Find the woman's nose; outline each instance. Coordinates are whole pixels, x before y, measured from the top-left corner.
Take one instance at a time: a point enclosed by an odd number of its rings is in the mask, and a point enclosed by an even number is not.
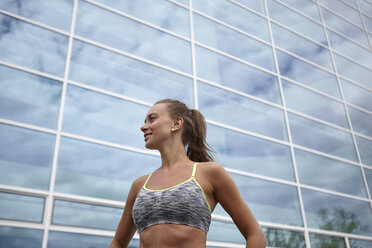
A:
[[[141,126],[140,129],[142,132],[146,132],[145,131],[147,128],[147,124],[145,124]]]

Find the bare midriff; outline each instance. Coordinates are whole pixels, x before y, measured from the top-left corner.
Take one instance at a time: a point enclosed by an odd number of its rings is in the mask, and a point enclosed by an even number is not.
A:
[[[206,237],[205,233],[201,230],[197,228],[184,225],[172,224],[159,224],[148,227],[140,233],[140,248],[190,248],[206,248]]]

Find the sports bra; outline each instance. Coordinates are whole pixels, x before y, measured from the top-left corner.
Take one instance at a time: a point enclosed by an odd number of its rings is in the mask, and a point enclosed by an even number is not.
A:
[[[159,224],[180,224],[199,228],[207,234],[211,220],[211,210],[203,190],[195,178],[196,169],[198,163],[194,163],[193,170],[191,177],[187,180],[177,185],[165,189],[157,190],[148,189],[146,186],[152,174],[151,173],[136,197],[132,210],[132,218],[139,232],[140,233],[148,227]]]

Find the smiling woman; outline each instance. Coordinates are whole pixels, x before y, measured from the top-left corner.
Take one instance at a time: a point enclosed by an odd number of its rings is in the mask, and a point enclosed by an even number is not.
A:
[[[162,163],[160,167],[151,174],[137,178],[133,183],[126,202],[125,208],[114,238],[111,244],[111,248],[127,247],[136,230],[140,233],[140,248],[157,247],[206,247],[206,237],[211,220],[211,215],[218,202],[227,211],[246,240],[247,247],[265,247],[265,238],[257,221],[241,196],[235,183],[223,167],[213,161],[210,150],[205,140],[206,136],[206,124],[203,116],[197,109],[190,109],[183,103],[176,100],[167,99],[156,102],[148,112],[141,130],[144,134],[145,148],[154,149],[160,151]]]

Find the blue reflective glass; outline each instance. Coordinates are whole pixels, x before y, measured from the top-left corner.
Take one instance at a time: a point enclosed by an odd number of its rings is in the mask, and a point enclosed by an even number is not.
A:
[[[300,1],[296,0],[281,0],[281,1],[298,10],[304,14],[307,15],[320,22],[320,16],[318,11],[317,4],[311,0]]]
[[[15,194],[0,192],[0,219],[6,219],[24,221],[41,223],[43,218],[44,198]]]
[[[332,13],[324,8],[321,8],[325,24],[330,27],[350,38],[361,44],[365,46],[368,46],[368,41],[367,37],[366,32],[354,25]]]
[[[107,141],[144,148],[143,133],[139,130],[148,111],[148,107],[137,104],[113,97],[74,86],[69,85],[67,89],[62,128],[64,131]]]
[[[345,240],[342,238],[338,237],[334,237],[322,235],[314,234],[309,234],[311,246],[313,248],[322,248],[329,247],[346,248]]]
[[[368,202],[356,200],[328,194],[305,189],[302,189],[302,194],[307,221],[308,226],[312,228],[317,228],[327,230],[371,236],[372,232],[372,212]]]
[[[362,175],[361,167],[349,164],[336,160],[311,153],[297,149],[295,149],[295,158],[298,172],[299,180],[302,184],[306,184],[317,187],[328,189],[352,195],[355,195],[363,197],[367,197]]]
[[[306,248],[305,238],[304,237],[304,233],[293,231],[282,230],[269,228],[262,228],[263,231],[266,239],[266,246],[269,247],[276,247],[297,248]]]
[[[338,14],[345,18],[361,27],[363,27],[361,20],[361,18],[358,10],[353,8],[339,0],[333,1],[323,0],[318,1],[323,5],[334,11]]]
[[[372,18],[367,16],[363,14],[363,19],[366,26],[366,29],[370,32],[372,32]],[[372,3],[371,5],[371,10],[372,8]]]
[[[109,207],[90,204],[73,202],[59,200],[55,200],[54,203],[53,216],[52,223],[58,225],[77,226],[82,227],[104,229],[115,230],[122,215],[123,209],[119,208]]]
[[[4,15],[0,13],[0,59],[4,61],[26,67],[43,72],[52,74],[63,77],[67,50],[68,37],[47,30]]]
[[[297,191],[296,187],[274,182],[271,182],[235,174],[231,174],[231,175],[237,186],[244,200],[245,200],[257,219],[260,221],[264,221],[285,224],[299,226],[303,226],[301,215]]]
[[[0,226],[0,247],[13,248],[20,248],[18,247],[27,248],[41,248],[42,246],[43,234],[43,230],[37,230],[25,228],[11,227],[4,226]]]
[[[2,0],[0,3],[0,9],[10,12],[47,25],[66,31],[70,31],[70,25],[72,16],[73,0],[55,0],[51,1],[29,0],[20,0],[16,1],[12,0]]]
[[[212,221],[208,232],[207,239],[207,240],[212,241],[232,242],[237,243],[245,243],[245,240],[243,236],[240,232],[239,230],[234,223],[221,222],[217,221]]]
[[[55,136],[53,135],[12,126],[0,124],[0,184],[48,190],[49,186],[49,182],[54,150]]]
[[[151,172],[160,166],[160,161],[159,157],[151,156],[91,143],[63,137],[61,138],[55,186],[55,191],[60,192],[108,199],[120,201],[125,201],[129,192],[132,182],[138,177]]]
[[[336,76],[321,69],[292,56],[288,55],[288,54],[278,50],[276,50],[280,74],[310,87],[321,91],[337,98],[341,98]]]
[[[372,4],[367,0],[358,0],[359,6],[361,11],[370,15],[372,15],[369,13],[372,13]],[[351,1],[356,1],[354,0],[348,0]]]
[[[241,0],[237,0],[235,1],[245,6],[262,14],[266,15],[265,12],[264,2],[262,1],[251,1]]]
[[[357,161],[355,149],[351,134],[331,127],[293,114],[288,113],[288,115],[293,142],[296,144],[303,146],[326,153],[330,154],[354,161]]]
[[[349,106],[348,108],[349,114],[353,128],[354,131],[368,136],[372,137],[372,124],[371,126],[372,120],[372,115],[354,108]]]
[[[357,0],[343,0],[346,2],[350,5],[356,7],[357,7],[356,2],[355,1]],[[365,0],[359,0],[360,1],[358,1],[360,5],[361,3],[360,2]]]
[[[185,72],[191,73],[191,54],[190,43],[181,39],[122,16],[104,9],[95,6],[85,2],[80,1],[79,4],[75,30],[76,34],[93,40],[100,43],[140,56]]]
[[[372,195],[372,170],[370,169],[364,168],[364,171],[366,179],[367,182],[370,195]]]
[[[287,180],[294,181],[294,176],[290,151],[288,146],[268,141],[258,138],[212,125],[208,125],[207,139],[208,143],[216,153],[217,161],[224,166],[231,168],[258,174]]]
[[[273,0],[268,0],[269,13],[271,18],[292,29],[320,43],[327,44],[324,33],[323,27],[319,24],[301,15],[279,3]],[[301,23],[301,25],[298,24]]]
[[[361,159],[363,164],[371,165],[372,167],[372,152],[371,154],[372,148],[372,140],[369,140],[358,136],[354,136],[356,137],[357,144]]]
[[[361,240],[351,239],[349,237],[349,243],[351,248],[368,248],[372,247],[372,241]]]
[[[346,80],[340,79],[341,84],[343,89],[344,96],[346,101],[353,104],[370,111],[372,111],[372,101],[369,99],[372,99],[372,90],[370,91],[369,91],[354,84],[350,83]]]
[[[330,55],[329,50],[298,35],[289,31],[281,26],[271,23],[274,39],[276,45],[289,51],[310,61],[326,68],[333,71],[333,68]]]
[[[165,0],[156,1],[148,0],[125,1],[109,0],[97,0],[95,1],[105,5],[123,12],[137,18],[142,19],[146,21],[156,25],[162,28],[167,29],[178,34],[189,37],[190,35],[189,17],[189,13],[186,9]]]
[[[128,96],[150,102],[155,102],[161,99],[167,98],[178,99],[184,102],[189,106],[193,106],[193,84],[192,79],[170,71],[112,52],[80,41],[74,40],[70,66],[70,73],[69,78],[75,81],[84,83],[99,88]]]
[[[348,121],[347,121],[344,107],[343,103],[341,103],[306,89],[299,86],[291,83],[285,80],[282,80],[283,89],[284,95],[286,102],[286,106],[291,109],[295,110],[325,121],[338,125],[345,128],[349,128]]]
[[[187,6],[188,6],[189,0],[174,0],[176,1]]]
[[[199,107],[201,111],[207,119],[212,120],[246,130],[255,132],[282,140],[287,140],[287,135],[285,127],[283,111],[281,109],[273,107],[269,105],[255,101],[243,96],[206,84],[199,82],[198,85],[198,95]]]
[[[197,76],[208,80],[243,92],[279,104],[281,103],[278,84],[276,77],[267,73],[226,57],[213,52],[207,49],[196,46],[195,50],[196,56],[196,66]]]
[[[224,26],[199,15],[194,13],[194,22],[195,26],[194,30],[195,34],[195,40],[216,49],[236,57],[272,71],[275,71],[273,55],[271,47],[263,43]]]
[[[30,124],[36,125],[53,129],[57,128],[58,115],[62,86],[61,82],[34,75],[4,66],[0,66],[0,118],[12,120]]]
[[[328,38],[329,36],[330,43],[333,49],[343,54],[367,67],[372,68],[372,59],[371,61],[372,54],[369,50],[362,47],[348,40],[334,32],[328,29],[327,28]]]
[[[255,36],[260,38],[266,41],[270,41],[267,20],[264,18],[238,5],[228,1],[224,0],[192,0],[193,8],[234,27],[235,27]],[[194,25],[194,29],[196,29],[198,25]],[[246,1],[249,2],[256,2],[254,1]]]

